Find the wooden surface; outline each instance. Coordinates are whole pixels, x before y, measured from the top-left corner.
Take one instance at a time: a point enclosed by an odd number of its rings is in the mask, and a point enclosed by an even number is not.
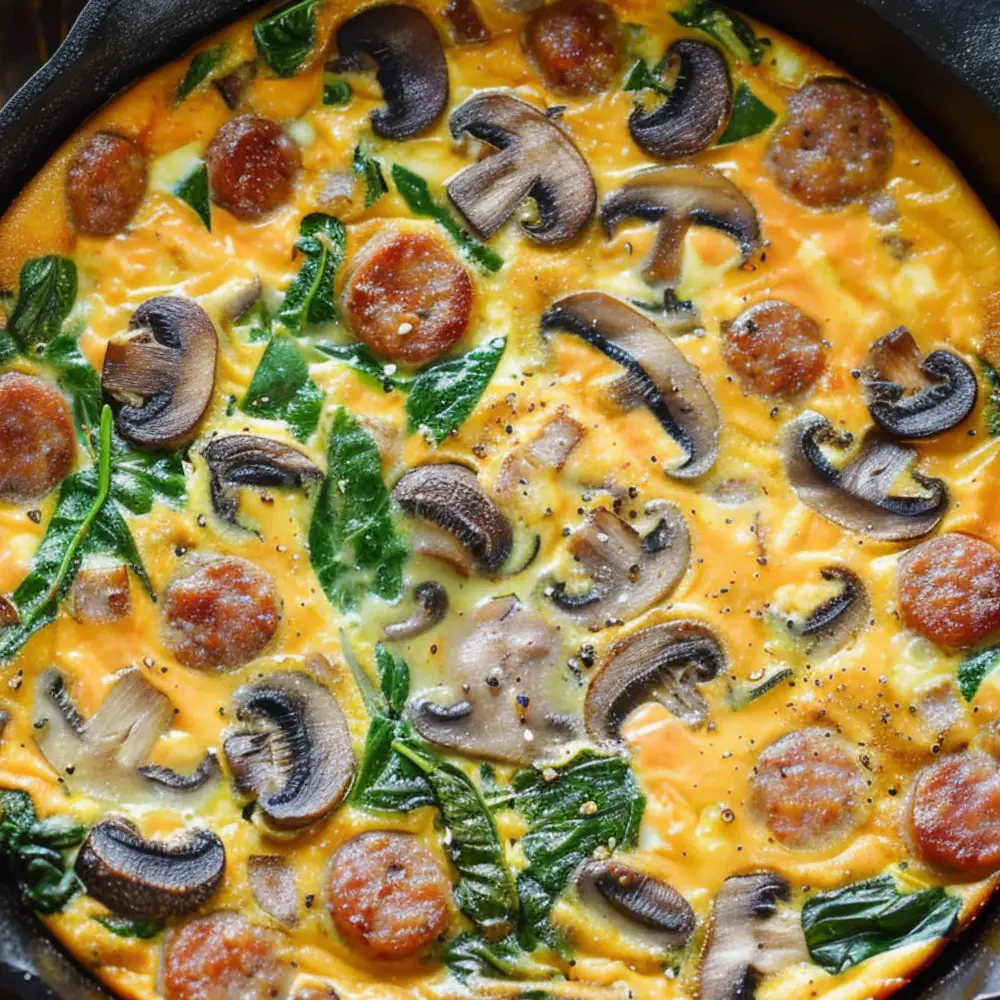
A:
[[[0,0],[0,106],[4,103],[16,90],[53,52],[84,5],[85,0]]]

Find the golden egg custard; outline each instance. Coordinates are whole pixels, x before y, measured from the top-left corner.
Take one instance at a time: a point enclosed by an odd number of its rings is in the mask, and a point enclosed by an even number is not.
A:
[[[464,997],[588,1000],[864,1000],[894,993],[977,914],[1000,873],[1000,530],[995,489],[1000,441],[999,232],[951,164],[883,97],[783,35],[704,0],[449,0],[382,4],[301,0],[239,22],[130,88],[79,129],[0,221],[0,662],[0,850],[26,901],[85,969],[129,1000],[375,1000]]]

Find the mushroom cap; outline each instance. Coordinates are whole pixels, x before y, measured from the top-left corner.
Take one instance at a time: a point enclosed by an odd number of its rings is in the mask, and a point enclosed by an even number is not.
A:
[[[134,446],[141,448],[177,448],[191,439],[210,402],[214,388],[218,346],[217,333],[208,315],[194,301],[174,296],[161,296],[144,302],[132,316],[128,336],[109,341],[102,371],[102,388],[113,410],[119,433]]]
[[[373,131],[383,138],[399,141],[417,136],[435,121],[445,109],[449,94],[448,67],[437,31],[428,17],[416,8],[399,4],[383,4],[360,12],[341,25],[337,34],[337,46],[341,64],[352,69],[359,68],[362,54],[376,61],[377,78],[383,92],[386,107],[376,109],[370,114]]]
[[[591,218],[596,205],[596,186],[587,162],[561,127],[538,109],[507,92],[498,90],[482,92],[465,101],[450,116],[450,130],[457,140],[465,133],[500,150],[463,169],[446,185],[449,198],[480,237],[488,239],[513,216],[526,197],[536,201],[538,220],[520,223],[523,230],[535,242],[548,246],[564,243],[574,238]]]
[[[382,630],[386,638],[393,641],[412,639],[426,631],[443,620],[448,611],[449,601],[447,590],[437,581],[429,580],[418,584],[413,591],[415,605],[413,611],[406,619],[385,625]]]
[[[202,828],[189,829],[183,836],[166,841],[144,839],[134,824],[119,816],[99,821],[88,833],[76,860],[76,872],[90,894],[117,914],[133,919],[160,919],[188,914],[208,900],[220,885],[226,867],[226,853],[222,841],[210,830]]]
[[[803,639],[806,655],[821,660],[835,653],[865,627],[871,614],[871,603],[867,589],[859,576],[851,570],[843,566],[827,566],[820,571],[824,581],[840,583],[841,588],[839,592],[812,610],[801,623],[788,622],[796,637]]]

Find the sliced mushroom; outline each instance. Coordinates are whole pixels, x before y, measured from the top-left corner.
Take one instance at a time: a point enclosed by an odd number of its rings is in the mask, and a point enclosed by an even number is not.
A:
[[[857,456],[839,469],[833,466],[819,446],[823,442],[845,450],[852,442],[852,437],[835,431],[828,419],[813,411],[805,411],[786,427],[783,449],[785,472],[792,487],[803,503],[838,525],[883,541],[902,541],[920,537],[930,532],[940,521],[948,507],[949,497],[946,485],[942,480],[926,476],[914,469],[910,474],[922,493],[892,494],[897,481],[916,459],[915,449],[890,441],[874,428],[867,431]]]
[[[294,926],[298,921],[298,901],[297,878],[295,870],[287,860],[279,856],[271,855],[251,855],[248,859],[248,874],[251,891],[259,907],[270,916],[287,926]]]
[[[628,119],[629,130],[634,140],[645,152],[662,159],[676,159],[692,156],[711,145],[725,127],[732,111],[732,86],[727,64],[723,56],[711,45],[691,39],[681,39],[668,49],[668,60],[677,66],[676,81],[668,97],[660,106],[648,112],[637,106]]]
[[[702,724],[708,716],[708,704],[697,688],[725,671],[726,656],[722,645],[709,627],[696,621],[679,620],[659,624],[638,631],[613,645],[605,662],[591,682],[586,695],[584,714],[587,733],[597,743],[620,742],[621,726],[631,713],[642,704],[652,701],[659,702],[692,729]]]
[[[325,687],[304,673],[278,672],[236,690],[233,698],[237,718],[241,723],[253,723],[253,727],[231,732],[224,738],[224,751],[238,788],[245,794],[255,795],[259,808],[270,825],[279,830],[297,830],[325,817],[344,799],[353,777],[355,765],[347,723],[337,702]]]
[[[673,285],[679,282],[684,238],[691,225],[705,226],[719,231],[732,238],[740,248],[742,264],[759,248],[761,236],[758,216],[749,199],[726,177],[712,168],[692,165],[678,165],[640,171],[605,199],[601,211],[602,222],[609,237],[624,219],[634,218],[658,224],[657,238],[645,271],[648,280]]]
[[[446,185],[450,199],[480,237],[488,239],[515,214],[525,198],[533,199],[537,207],[538,219],[521,222],[522,228],[533,241],[550,247],[574,239],[591,217],[596,205],[596,186],[587,163],[567,134],[543,112],[504,91],[486,91],[467,100],[451,114],[450,130],[457,140],[465,133],[500,150],[463,169]]]
[[[624,407],[646,405],[684,453],[684,460],[666,470],[671,477],[686,479],[701,476],[711,468],[717,458],[720,421],[718,410],[697,369],[651,320],[620,300],[598,292],[584,292],[569,295],[555,302],[542,317],[542,330],[547,333],[563,331],[577,335],[625,369],[625,375],[616,394],[617,403]]]
[[[865,627],[871,614],[871,605],[867,590],[863,582],[853,571],[841,566],[832,566],[821,569],[821,577],[828,582],[836,582],[840,584],[841,591],[812,610],[803,620],[787,619],[787,627],[794,636],[803,640],[806,655],[822,660],[839,650]]]
[[[549,469],[559,472],[586,433],[586,429],[562,408],[559,412],[545,423],[537,436],[526,444],[520,447],[505,459],[496,483],[496,492],[502,496],[511,496],[530,485],[530,481],[536,472]]]
[[[221,884],[226,864],[226,853],[222,842],[211,830],[200,828],[188,830],[184,835],[163,841],[145,839],[133,823],[123,818],[113,817],[99,822],[90,830],[79,852],[75,869],[89,894],[117,914],[132,919],[152,920],[185,915],[197,909],[210,898]]]
[[[582,527],[572,534],[569,545],[575,559],[589,573],[590,585],[583,593],[571,593],[564,582],[552,583],[546,591],[556,607],[570,618],[593,629],[604,627],[610,623],[627,621],[669,596],[677,586],[687,569],[690,561],[690,535],[686,524],[677,507],[669,504],[655,527],[644,537],[614,513],[603,506],[590,514]]]
[[[444,12],[449,23],[455,41],[459,44],[473,44],[487,41],[491,35],[484,24],[476,8],[474,0],[450,0]]]
[[[214,81],[214,85],[230,110],[236,110],[241,108],[257,74],[257,64],[255,60],[249,60],[242,63],[234,70],[223,77]]]
[[[789,901],[790,891],[788,883],[774,872],[728,877],[714,902],[710,927],[702,954],[699,978],[701,1000],[753,1000],[760,979],[808,958],[800,916],[789,907],[778,905]]]
[[[696,921],[692,908],[674,888],[656,878],[616,860],[594,860],[583,865],[576,875],[576,884],[582,901],[592,912],[642,946],[653,950],[672,950],[684,948],[693,933]]]
[[[940,434],[958,425],[973,411],[978,393],[977,378],[968,364],[952,352],[937,349],[923,358],[912,336],[903,326],[874,342],[869,354],[870,367],[865,379],[869,411],[876,423],[892,436],[904,440],[915,440]]]
[[[491,601],[469,616],[462,630],[454,637],[448,672],[448,685],[420,693],[410,704],[410,716],[417,732],[430,742],[466,755],[511,763],[528,764],[548,750],[575,735],[575,725],[555,710],[546,692],[553,671],[560,661],[561,644],[559,630],[511,596]]]
[[[346,69],[361,69],[364,55],[375,61],[377,78],[383,92],[385,107],[374,110],[370,115],[373,131],[381,137],[398,141],[413,138],[425,130],[441,115],[448,101],[449,89],[448,67],[436,29],[427,16],[415,8],[398,4],[386,4],[367,9],[346,21],[338,30],[337,43],[340,65]]]
[[[207,314],[194,302],[179,297],[163,296],[146,301],[133,314],[128,334],[109,341],[102,371],[102,388],[115,413],[117,429],[126,440],[139,448],[175,448],[189,442],[207,408],[213,394],[218,348],[217,332]]]
[[[61,674],[55,670],[44,671],[37,682],[34,711],[35,740],[49,764],[73,789],[95,797],[117,801],[172,800],[189,807],[197,804],[189,794],[204,789],[208,793],[220,775],[215,757],[210,751],[192,774],[184,775],[163,766],[145,764],[156,739],[169,725],[173,712],[169,699],[150,684],[137,669],[123,671],[97,711],[86,721],[76,706]]]
[[[513,548],[513,529],[508,519],[483,491],[474,472],[466,467],[452,463],[422,465],[410,470],[401,477],[392,491],[393,498],[408,515],[429,521],[455,538],[485,572],[495,573],[501,570]]]
[[[250,434],[238,434],[215,439],[205,448],[204,453],[210,472],[210,490],[213,508],[220,518],[236,526],[239,503],[237,489],[247,486],[262,488],[268,487],[301,488],[324,477],[322,471],[302,452],[276,439]]]
[[[449,604],[448,595],[443,585],[436,581],[425,581],[414,588],[415,609],[405,620],[385,625],[383,629],[384,636],[390,640],[400,640],[411,639],[418,636],[443,620],[447,612]]]

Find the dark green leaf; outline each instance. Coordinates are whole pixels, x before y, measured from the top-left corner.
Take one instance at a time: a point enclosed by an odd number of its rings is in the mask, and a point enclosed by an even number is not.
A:
[[[328,73],[324,75],[323,88],[323,104],[329,106],[346,106],[352,98],[352,88],[347,81]]]
[[[227,46],[223,43],[198,53],[194,56],[182,81],[177,90],[176,99],[177,104],[182,102],[201,85],[214,77],[223,61],[227,51]]]
[[[434,199],[425,180],[417,174],[398,164],[392,166],[392,176],[397,189],[411,211],[417,215],[432,218],[447,231],[468,259],[487,272],[496,272],[504,265],[503,257],[479,241],[466,229],[458,223],[447,208]]]
[[[413,382],[412,378],[400,375],[395,372],[387,372],[385,368],[394,366],[388,366],[377,360],[362,342],[342,345],[325,342],[315,344],[317,350],[346,364],[360,373],[377,381],[387,391],[394,389],[408,390]]]
[[[209,193],[208,171],[205,163],[200,163],[189,176],[180,182],[174,190],[174,194],[188,205],[201,220],[207,229],[211,232],[211,209]]]
[[[112,453],[112,497],[130,512],[137,515],[150,513],[155,501],[176,509],[186,502],[186,483],[183,462],[178,452],[133,452],[116,438],[117,446]]]
[[[717,142],[721,146],[737,142],[764,132],[772,126],[778,116],[766,105],[760,101],[745,82],[741,82],[738,87],[734,96],[732,113],[727,127]]]
[[[478,928],[493,936],[499,932],[508,933],[516,926],[519,907],[515,880],[507,864],[503,846],[493,817],[477,788],[465,773],[451,763],[424,755],[401,743],[396,743],[395,748],[423,770],[430,785],[450,837],[446,846],[451,860],[459,874],[459,881],[454,891],[455,899],[460,910]]]
[[[309,377],[309,368],[296,341],[292,337],[278,336],[268,342],[240,408],[245,413],[266,419],[284,420],[298,440],[306,441],[316,429],[323,406],[323,393]]]
[[[635,64],[630,71],[623,85],[623,90],[630,92],[636,92],[644,90],[650,90],[665,96],[670,93],[670,89],[664,86],[653,71],[644,60],[640,59]]]
[[[114,915],[112,916],[95,918],[98,922],[117,937],[145,940],[152,939],[161,933],[165,926],[163,922],[158,920],[134,920]]]
[[[759,65],[771,44],[770,40],[765,38],[758,39],[749,23],[742,18],[709,0],[691,0],[681,11],[672,12],[672,16],[682,26],[703,31],[721,43],[737,58],[748,60],[755,66]]]
[[[1000,646],[993,646],[968,655],[960,664],[957,671],[957,679],[959,688],[962,695],[967,702],[971,702],[975,697],[983,681],[990,674],[1000,665]]]
[[[345,409],[339,408],[334,417],[330,434],[327,477],[320,491],[310,527],[309,541],[312,564],[328,600],[343,611],[352,608],[364,594],[371,592],[386,600],[396,600],[401,596],[403,577],[402,569],[407,550],[394,524],[377,447],[371,437]]]
[[[874,956],[903,946],[944,936],[952,930],[962,904],[960,899],[945,892],[944,888],[932,888],[902,895],[890,874],[815,896],[805,903],[802,913],[802,924],[810,956],[815,963],[835,975]]]
[[[514,805],[527,821],[528,829],[520,844],[528,865],[518,881],[524,913],[522,941],[531,947],[548,933],[544,925],[545,918],[575,869],[598,848],[613,845],[616,849],[627,851],[635,846],[645,803],[644,797],[626,759],[616,756],[602,756],[592,751],[583,751],[566,764],[556,769],[556,777],[550,781],[537,769],[524,769],[513,777]]]
[[[61,386],[70,396],[73,402],[74,418],[83,440],[91,449],[98,431],[103,403],[103,392],[99,373],[82,354],[75,336],[66,332],[54,338],[50,343],[46,352],[46,360],[53,369]]]
[[[63,324],[73,307],[77,293],[77,270],[74,261],[53,255],[26,261],[20,272],[18,300],[8,326],[8,330],[19,350],[27,353],[47,344],[60,334]]]
[[[253,35],[257,51],[270,68],[280,77],[290,77],[295,75],[309,56],[316,42],[316,27],[315,8],[321,0],[299,0],[267,16],[255,25]]]
[[[425,369],[412,383],[406,406],[410,431],[423,430],[438,444],[466,420],[475,408],[495,372],[506,346],[506,338],[499,337],[488,341],[461,357],[437,363]]]
[[[988,389],[985,405],[985,420],[988,433],[994,437],[1000,437],[1000,372],[988,361],[984,358],[979,359]]]
[[[321,213],[312,213],[303,219],[300,226],[300,237],[294,246],[306,257],[297,277],[287,291],[277,319],[291,333],[297,335],[303,333],[307,325],[329,323],[337,318],[334,290],[335,275],[344,258],[346,247],[346,232],[341,222],[332,216]]]
[[[408,664],[400,657],[395,657],[381,642],[376,645],[376,663],[379,674],[381,691],[386,701],[390,717],[395,717],[401,714],[408,698],[410,687],[410,673]]]
[[[353,167],[356,173],[364,178],[366,190],[365,197],[365,208],[370,207],[388,192],[388,188],[379,161],[365,151],[359,144],[355,149],[353,159]]]
[[[441,957],[458,979],[464,981],[474,977],[493,979],[498,977],[531,980],[551,978],[559,974],[557,969],[537,962],[523,949],[515,936],[510,935],[498,941],[487,941],[473,932],[463,932],[451,940],[446,946]]]

